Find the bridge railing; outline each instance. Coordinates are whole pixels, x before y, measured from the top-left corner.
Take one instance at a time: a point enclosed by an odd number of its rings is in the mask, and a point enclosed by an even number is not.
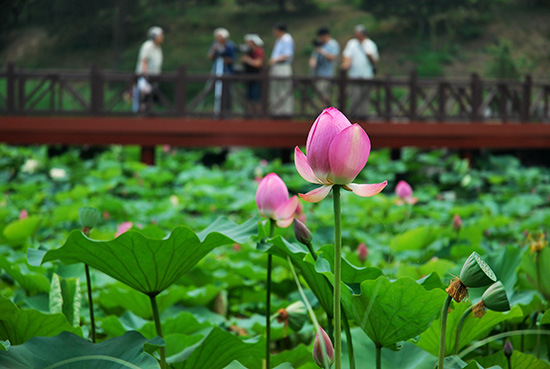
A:
[[[484,121],[507,122],[550,122],[550,82],[534,81],[529,75],[522,80],[501,80],[481,79],[476,73],[467,78],[420,78],[413,72],[407,76],[383,76],[368,80],[354,80],[347,78],[344,72],[333,78],[317,78],[312,76],[270,77],[267,72],[255,75],[237,74],[217,77],[210,74],[189,74],[183,66],[173,72],[164,73],[155,79],[159,86],[153,112],[155,116],[177,117],[240,118],[244,117],[263,118],[273,118],[270,97],[270,85],[278,81],[287,81],[291,87],[277,104],[293,98],[293,109],[291,114],[284,118],[313,118],[326,106],[334,106],[345,112],[352,120],[377,121],[428,121],[479,122]],[[0,115],[88,115],[132,116],[132,89],[136,80],[135,73],[106,71],[93,67],[88,70],[26,70],[9,63],[0,73]],[[247,86],[253,82],[259,83],[261,92],[259,101],[253,102],[247,98]],[[351,106],[350,91],[358,87],[363,93],[360,106]],[[216,90],[220,100],[216,103]],[[323,86],[318,81],[326,81]]]

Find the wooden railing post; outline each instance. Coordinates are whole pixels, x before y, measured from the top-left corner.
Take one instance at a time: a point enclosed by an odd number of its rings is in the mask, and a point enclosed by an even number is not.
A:
[[[348,83],[347,76],[347,71],[342,69],[339,74],[338,85],[338,105],[339,110],[345,114],[346,110],[346,105],[347,81]]]
[[[442,121],[446,120],[446,101],[447,103],[446,93],[445,88],[446,90],[446,82],[442,80],[439,84],[438,89],[439,89],[438,94],[439,99],[438,100],[439,107],[438,112],[438,121]]]
[[[521,116],[521,120],[524,122],[528,122],[530,119],[531,92],[532,88],[532,79],[531,75],[526,75],[525,80],[523,86],[523,94]]]
[[[417,91],[418,77],[417,72],[415,69],[411,71],[409,85],[409,96],[410,104],[409,117],[410,121],[414,121],[417,120]]]
[[[177,73],[175,97],[175,106],[177,115],[181,116],[185,115],[186,111],[187,84],[187,72],[185,66],[180,66]]]
[[[476,72],[471,75],[471,121],[475,122],[479,122],[483,119],[483,115],[481,111],[480,111],[482,103],[483,96],[482,95],[482,85],[480,77]]]
[[[6,75],[7,83],[7,110],[8,114],[14,114],[16,110],[16,82],[15,67],[14,63],[8,63],[7,68],[7,77]]]
[[[104,85],[103,76],[101,72],[97,66],[93,65],[90,72],[90,86],[91,92],[90,111],[92,115],[98,115],[103,112],[104,94]]]
[[[269,115],[269,86],[270,82],[269,75],[269,67],[265,66],[262,70],[260,84],[261,82],[261,116],[266,119]]]
[[[393,96],[391,86],[392,85],[391,81],[391,77],[390,75],[386,75],[385,82],[385,99],[386,97],[385,104],[385,120],[390,121],[392,117],[392,102]]]

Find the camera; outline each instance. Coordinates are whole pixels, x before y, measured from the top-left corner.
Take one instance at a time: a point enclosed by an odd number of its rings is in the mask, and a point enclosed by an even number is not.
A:
[[[252,51],[252,48],[247,44],[241,44],[239,45],[238,46],[238,51],[241,53],[250,55]]]
[[[323,45],[323,42],[316,38],[312,40],[311,43],[315,48],[319,47]]]

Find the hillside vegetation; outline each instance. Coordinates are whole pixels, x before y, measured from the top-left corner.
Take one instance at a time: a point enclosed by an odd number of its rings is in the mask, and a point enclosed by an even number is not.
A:
[[[281,12],[277,2],[236,0],[200,1],[142,1],[134,3],[118,0],[115,7],[102,0],[104,8],[88,16],[83,15],[89,10],[84,9],[80,12],[62,6],[40,9],[46,6],[44,2],[29,0],[26,10],[1,31],[0,65],[12,61],[24,68],[89,68],[93,63],[105,69],[133,70],[139,47],[144,40],[147,29],[152,25],[162,26],[167,32],[163,47],[165,59],[164,70],[169,72],[184,64],[191,72],[208,72],[210,66],[205,55],[212,40],[212,31],[218,27],[227,27],[235,43],[241,43],[245,33],[257,33],[264,39],[267,56],[271,51],[274,41],[271,29],[276,22],[285,22],[296,41],[295,71],[300,74],[308,74],[307,59],[312,49],[311,42],[317,28],[324,25],[328,26],[342,47],[351,36],[354,24],[366,24],[382,55],[378,74],[405,75],[416,68],[421,76],[467,77],[475,71],[485,77],[520,78],[528,72],[538,79],[550,79],[550,8],[531,0],[485,0],[481,2],[463,1],[470,4],[485,3],[484,7],[457,8],[429,16],[431,29],[422,29],[420,23],[397,16],[368,11],[368,4],[381,3],[376,1],[324,0],[305,0],[289,2],[285,13]],[[119,29],[115,25],[120,5],[125,3]],[[41,11],[52,13],[40,20]],[[64,13],[69,17],[72,21],[63,20]],[[56,0],[56,4],[68,1]],[[119,52],[114,52],[117,43]]]

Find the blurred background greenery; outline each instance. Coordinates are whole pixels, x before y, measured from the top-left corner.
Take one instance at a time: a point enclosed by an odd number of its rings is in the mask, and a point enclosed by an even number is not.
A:
[[[277,22],[285,22],[296,41],[295,71],[299,74],[307,74],[307,59],[312,49],[311,41],[318,26],[328,26],[342,47],[352,35],[352,27],[357,24],[366,24],[382,55],[378,74],[406,75],[414,68],[423,77],[467,77],[475,71],[483,77],[518,78],[528,73],[539,79],[550,77],[550,0],[420,0],[276,0],[97,0],[93,1],[57,0],[4,0],[0,17],[0,66],[11,61],[24,68],[88,68],[95,63],[99,68],[130,71],[134,69],[138,50],[150,26],[159,25],[166,30],[166,40],[163,47],[165,57],[164,70],[169,72],[184,64],[192,72],[209,72],[206,55],[215,27],[227,27],[235,43],[241,43],[245,33],[257,33],[264,39],[267,56],[275,41],[270,29]]]

